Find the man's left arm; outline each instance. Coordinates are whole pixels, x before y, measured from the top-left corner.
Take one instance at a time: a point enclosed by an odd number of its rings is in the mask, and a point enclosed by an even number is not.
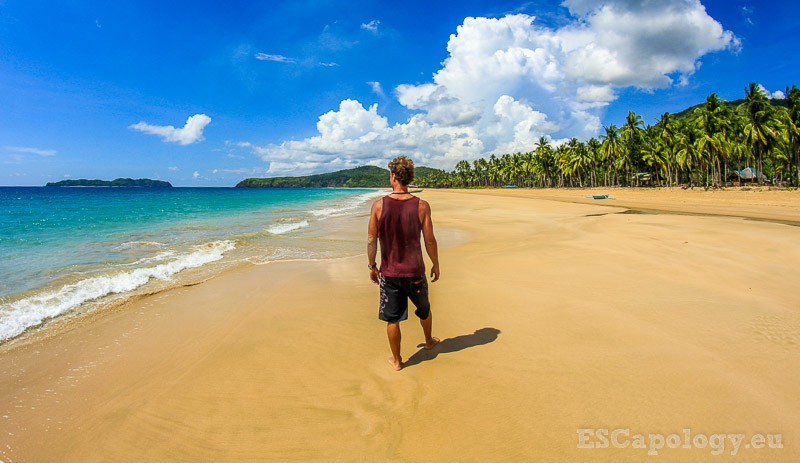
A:
[[[431,216],[431,209],[427,201],[420,201],[420,218],[422,226],[422,232],[425,245],[426,251],[432,262],[431,275],[432,278],[431,282],[435,282],[439,279],[440,273],[438,251],[438,245],[434,234],[433,223]]]
[[[378,208],[379,201],[376,201],[373,205],[370,215],[370,219],[368,227],[368,241],[367,246],[368,264],[370,267],[370,278],[373,283],[379,284],[379,271],[376,262],[378,246]]]

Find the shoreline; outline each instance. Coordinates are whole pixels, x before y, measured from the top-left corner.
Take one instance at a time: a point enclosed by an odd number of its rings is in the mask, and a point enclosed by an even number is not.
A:
[[[422,336],[412,317],[403,326],[403,352],[407,367],[397,374],[385,364],[388,353],[383,325],[377,321],[377,288],[368,281],[361,255],[313,262],[280,262],[276,265],[245,264],[192,287],[181,287],[138,299],[48,339],[0,350],[0,404],[0,435],[8,435],[8,449],[0,449],[0,461],[60,461],[337,460],[419,461],[451,459],[455,456],[492,460],[640,461],[646,453],[629,449],[577,450],[576,428],[624,426],[638,432],[678,432],[687,426],[696,432],[782,432],[786,449],[746,452],[747,461],[790,461],[800,456],[793,421],[800,411],[794,388],[800,378],[800,323],[790,282],[800,269],[800,232],[795,227],[710,215],[603,214],[611,204],[562,202],[525,191],[501,195],[463,190],[426,190],[419,195],[431,201],[442,263],[442,280],[431,285],[435,335],[442,339],[443,348],[430,354],[416,347]],[[707,461],[709,449],[665,450],[666,461]],[[346,232],[359,237],[366,231],[367,205],[349,220]],[[779,217],[793,208],[761,202],[747,211]],[[733,251],[740,248],[758,259],[740,259]]]
[[[312,203],[305,217],[301,215],[282,217],[277,213],[259,229],[259,222],[243,227],[236,216],[230,219],[238,232],[225,234],[225,230],[209,236],[190,236],[194,241],[174,241],[152,242],[154,234],[138,229],[131,236],[148,235],[149,242],[120,235],[123,240],[115,244],[104,236],[99,237],[99,244],[114,254],[105,261],[96,260],[77,268],[70,264],[51,262],[50,281],[33,279],[31,287],[17,287],[16,292],[2,295],[0,347],[72,319],[90,313],[122,305],[129,299],[207,280],[230,268],[249,262],[259,265],[272,261],[337,257],[354,255],[360,247],[354,245],[354,237],[346,234],[335,242],[326,238],[327,230],[347,230],[352,209],[360,208],[376,190],[370,189],[356,189],[341,201],[323,200]],[[213,216],[199,218],[204,221],[202,228],[211,228]],[[162,229],[156,228],[156,233],[163,233]],[[31,283],[28,278],[20,282]],[[39,323],[31,325],[35,318]]]
[[[677,188],[597,188],[505,189],[451,189],[461,192],[485,191],[488,195],[514,197],[525,197],[577,204],[588,204],[613,208],[618,207],[636,211],[697,216],[714,216],[751,219],[796,226],[800,226],[800,190],[742,190],[738,189],[716,190],[704,190],[700,188],[693,190],[685,190]],[[597,200],[585,197],[587,194],[609,194],[609,199]],[[721,205],[714,200],[733,199],[738,203],[731,205]],[[768,210],[764,210],[763,199],[769,196]],[[762,200],[754,205],[746,200]],[[653,196],[662,196],[655,200]],[[434,191],[449,191],[444,189]],[[683,202],[676,203],[677,199]]]

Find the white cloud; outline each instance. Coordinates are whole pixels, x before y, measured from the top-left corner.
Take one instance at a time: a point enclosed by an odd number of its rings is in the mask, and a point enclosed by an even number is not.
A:
[[[413,116],[407,123],[389,126],[386,118],[378,114],[376,104],[366,108],[356,100],[346,100],[341,102],[339,109],[322,115],[317,122],[318,135],[299,141],[285,141],[278,145],[258,146],[248,142],[239,142],[238,146],[249,149],[269,164],[267,175],[297,175],[327,170],[350,168],[365,164],[384,165],[392,158],[402,154],[409,155],[424,165],[444,167],[456,163],[465,153],[476,158],[484,149],[473,128],[445,127],[436,126],[424,120],[422,115]]]
[[[381,82],[373,81],[370,81],[366,82],[370,87],[374,93],[382,98],[386,98],[386,95],[380,83]]]
[[[22,147],[6,146],[4,149],[9,152],[21,154],[33,154],[44,157],[51,157],[56,155],[58,153],[54,150],[48,149],[42,149],[30,147]]]
[[[295,59],[284,56],[283,55],[269,54],[259,52],[255,54],[255,59],[263,61],[271,61],[285,63],[290,63],[292,64],[297,62]]]
[[[158,126],[149,124],[144,122],[140,122],[129,126],[130,129],[153,135],[161,136],[163,141],[179,143],[181,145],[187,145],[204,140],[203,133],[206,126],[211,122],[211,118],[204,114],[196,114],[189,117],[183,128],[176,128],[173,126]]]
[[[534,110],[527,104],[517,101],[512,96],[502,95],[493,106],[496,121],[483,132],[497,140],[496,150],[502,153],[527,151],[531,149],[541,134],[558,131],[558,126],[547,120],[547,115]]]
[[[192,175],[193,179],[197,179],[201,177],[199,171],[194,171]]]
[[[416,113],[406,121],[390,126],[374,105],[368,108],[354,100],[344,100],[338,109],[319,117],[316,136],[263,147],[243,145],[270,163],[268,174],[296,174],[349,167],[371,163],[380,164],[398,154],[412,155],[419,164],[451,169],[458,160],[507,152],[531,150],[540,136],[589,138],[600,132],[602,109],[617,98],[617,90],[631,87],[649,91],[687,83],[707,53],[740,48],[740,41],[709,15],[699,0],[609,0],[567,0],[563,3],[574,17],[566,25],[556,28],[539,25],[533,16],[518,14],[498,18],[466,18],[447,43],[448,56],[429,83],[398,85],[393,92],[399,103]],[[376,94],[380,84],[368,82]]]
[[[775,91],[776,92],[771,92],[762,85],[758,83],[758,86],[760,90],[767,98],[772,99],[785,99],[786,97],[785,93],[783,91],[779,90]]]
[[[380,22],[379,20],[372,20],[367,23],[361,24],[361,28],[373,33],[377,33],[379,28]]]
[[[742,15],[746,22],[751,25],[755,25],[752,19],[753,7],[743,6],[741,9]]]
[[[318,37],[318,44],[322,49],[335,50],[333,51],[349,49],[356,45],[359,42],[347,38],[347,33],[339,22],[338,21],[326,25]]]
[[[605,103],[613,101],[617,98],[612,87],[608,85],[601,86],[591,85],[579,87],[577,90],[576,99],[579,101]]]
[[[281,55],[270,54],[262,53],[257,53],[253,56],[258,60],[263,61],[270,61],[282,63],[293,64],[297,64],[299,63],[297,59],[288,57]],[[335,62],[314,62],[316,61],[305,59],[301,64],[308,66],[312,66],[316,65],[324,67],[333,67],[340,66]]]
[[[174,172],[179,171],[179,168],[176,166],[171,166],[167,168],[170,171]]]
[[[212,170],[212,174],[224,174],[247,175],[264,175],[268,169],[261,167],[250,167],[248,168],[240,168],[234,169],[220,168],[216,168]]]
[[[778,90],[776,91],[771,93],[771,95],[770,95],[772,99],[778,99],[783,100],[781,99],[786,99],[786,95],[785,94],[783,91]]]

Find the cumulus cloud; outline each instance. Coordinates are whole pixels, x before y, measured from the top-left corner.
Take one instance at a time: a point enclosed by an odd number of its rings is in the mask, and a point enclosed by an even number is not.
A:
[[[263,61],[269,61],[293,64],[297,62],[295,59],[287,57],[282,55],[272,54],[268,54],[260,52],[255,54],[255,59]]]
[[[771,92],[767,89],[762,84],[758,84],[758,86],[760,90],[767,98],[772,99],[785,99],[786,97],[785,93],[783,91],[779,90],[772,92]]]
[[[476,157],[485,151],[473,128],[447,127],[436,126],[426,121],[422,115],[413,116],[408,122],[390,126],[386,118],[378,114],[377,104],[366,108],[357,100],[343,100],[337,110],[321,115],[317,123],[318,135],[299,141],[285,141],[278,145],[258,146],[248,142],[239,142],[237,146],[250,150],[269,164],[266,175],[297,175],[325,170],[332,170],[356,167],[360,165],[385,165],[392,158],[402,154],[409,155],[422,164],[432,166],[453,164],[466,155]]]
[[[608,85],[599,86],[595,85],[590,85],[577,88],[576,99],[579,101],[605,103],[610,102],[616,99],[612,86]]]
[[[649,91],[687,83],[706,54],[725,50],[738,51],[740,40],[709,15],[699,0],[564,0],[572,19],[557,28],[538,24],[534,15],[514,14],[499,18],[467,17],[447,42],[448,56],[429,82],[399,85],[393,90],[399,104],[416,113],[407,120],[390,126],[373,105],[367,108],[355,100],[343,100],[338,109],[319,117],[316,136],[263,147],[247,147],[270,163],[268,174],[300,173],[382,162],[398,154],[412,155],[420,164],[451,169],[458,160],[471,159],[488,154],[531,150],[539,136],[587,138],[598,134],[602,127],[600,118],[604,107],[616,99],[618,90],[631,87]]]
[[[57,152],[55,150],[47,149],[42,149],[30,147],[20,147],[8,146],[4,149],[9,152],[21,154],[33,154],[44,157],[50,157],[55,156]]]
[[[199,179],[201,176],[199,172],[200,171],[194,171],[192,175],[192,178],[195,179]]]
[[[211,118],[204,114],[196,114],[189,117],[182,128],[176,128],[172,125],[166,126],[158,126],[149,124],[144,122],[140,122],[129,126],[130,129],[153,135],[160,136],[164,142],[173,142],[182,145],[187,145],[204,140],[203,133],[206,126],[211,122]]]

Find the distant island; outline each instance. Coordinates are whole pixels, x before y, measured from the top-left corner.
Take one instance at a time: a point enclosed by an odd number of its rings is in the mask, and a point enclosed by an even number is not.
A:
[[[260,178],[248,178],[238,183],[236,188],[312,188],[335,187],[370,188],[384,188],[389,187],[389,170],[374,166],[362,166],[356,168],[321,174],[307,176]],[[443,174],[445,171],[420,166],[415,169],[415,183],[434,172]]]
[[[157,187],[162,188],[166,187],[170,188],[173,186],[168,182],[159,180],[145,179],[118,178],[111,181],[92,179],[72,179],[55,182],[49,182],[44,186],[49,187]]]

